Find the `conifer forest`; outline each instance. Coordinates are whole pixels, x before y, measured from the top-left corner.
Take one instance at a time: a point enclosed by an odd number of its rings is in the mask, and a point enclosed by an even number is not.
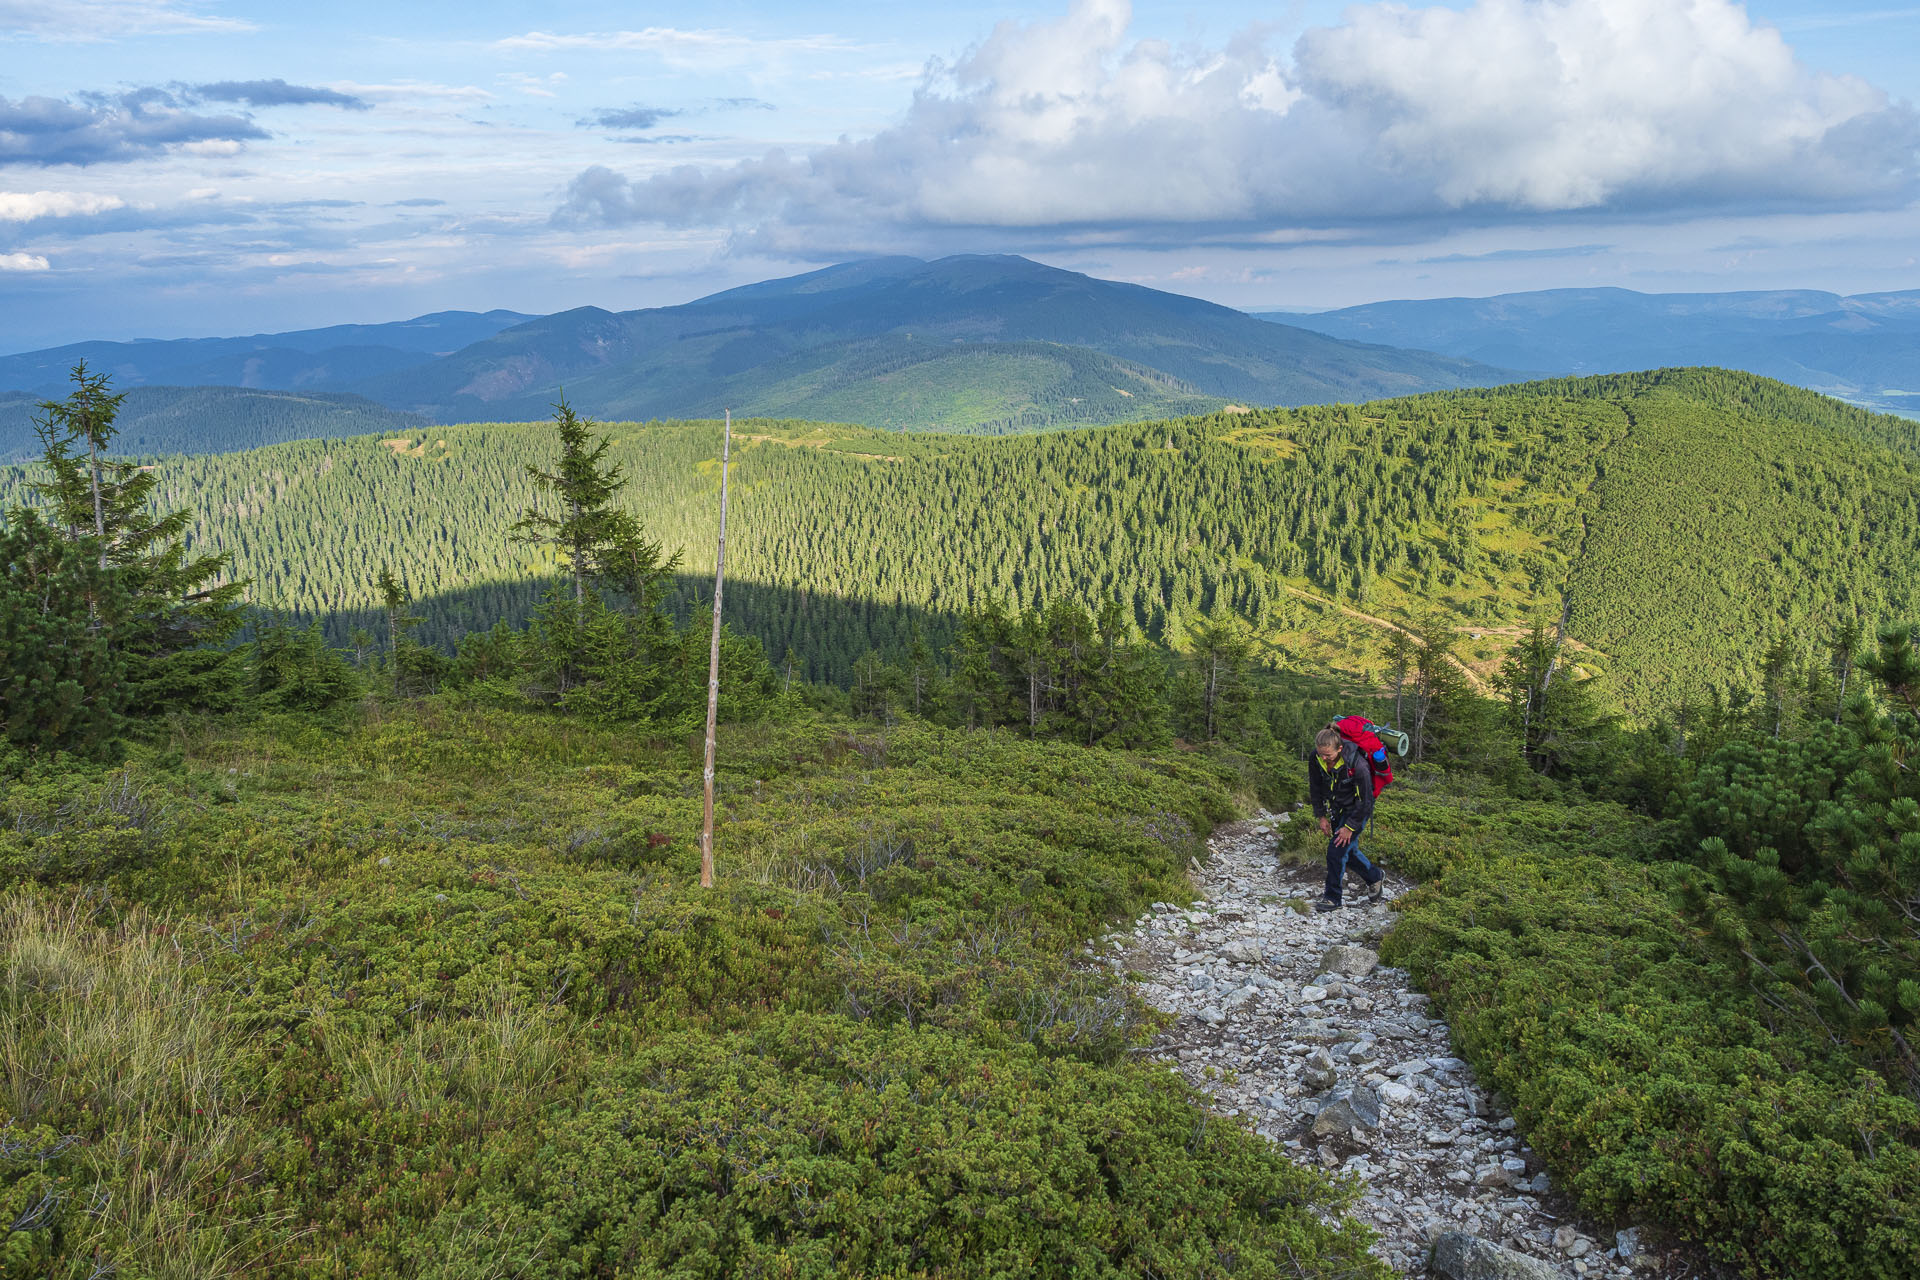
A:
[[[1388,1277],[1359,1178],[1208,1100],[1145,1050],[1169,1025],[1126,965],[1094,963],[1094,939],[1192,899],[1211,836],[1264,812],[1280,864],[1319,862],[1305,801],[1315,731],[1345,713],[1407,731],[1366,848],[1405,887],[1377,944],[1507,1108],[1565,1215],[1642,1233],[1699,1275],[1897,1280],[1920,1270],[1920,426],[1740,372],[1677,368],[1296,408],[1246,408],[991,438],[760,418],[733,420],[722,628],[710,651],[722,446],[718,421],[595,422],[562,402],[543,422],[422,424],[197,455],[147,450],[118,435],[123,393],[84,365],[0,478],[0,1277]],[[718,653],[714,887],[698,886],[710,653]]]

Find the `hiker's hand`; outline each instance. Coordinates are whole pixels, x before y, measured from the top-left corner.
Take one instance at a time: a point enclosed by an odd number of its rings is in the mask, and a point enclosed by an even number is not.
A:
[[[1322,835],[1330,835],[1332,830],[1330,819],[1324,817],[1319,820],[1319,828]]]
[[[1343,827],[1334,838],[1333,843],[1337,846],[1344,846],[1350,842],[1353,834],[1350,829]]]

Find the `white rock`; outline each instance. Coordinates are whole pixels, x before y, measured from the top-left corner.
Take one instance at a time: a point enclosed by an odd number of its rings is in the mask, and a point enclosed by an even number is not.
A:
[[[1301,1003],[1316,1003],[1328,999],[1328,993],[1326,988],[1307,984],[1300,989],[1298,998]]]

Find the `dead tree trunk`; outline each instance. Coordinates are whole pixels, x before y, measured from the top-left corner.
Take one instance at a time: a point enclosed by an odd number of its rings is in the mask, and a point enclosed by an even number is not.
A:
[[[715,751],[717,711],[728,488],[728,466],[730,458],[730,409],[725,418],[715,590],[713,599],[704,767],[703,826],[701,840],[701,887],[712,887],[714,879],[713,840],[714,816]]]

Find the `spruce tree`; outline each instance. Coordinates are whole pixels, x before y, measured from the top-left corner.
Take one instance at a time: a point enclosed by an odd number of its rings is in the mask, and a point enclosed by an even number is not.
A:
[[[89,758],[110,758],[116,748],[126,694],[117,626],[128,606],[117,572],[99,567],[99,549],[91,538],[68,540],[31,510],[16,510],[0,532],[0,675],[0,721],[9,751],[34,759],[62,751]]]
[[[678,565],[680,556],[665,557],[660,542],[646,538],[637,519],[614,504],[627,482],[621,467],[605,461],[612,444],[611,436],[592,437],[593,422],[580,418],[564,398],[553,407],[561,457],[551,471],[531,464],[525,469],[540,493],[553,497],[557,510],[549,510],[537,503],[527,508],[512,530],[521,541],[552,547],[567,566],[575,604],[584,604],[589,587],[597,582],[626,596],[636,614],[644,614],[659,602],[660,587]]]
[[[411,594],[387,566],[383,566],[377,578],[377,586],[381,597],[387,624],[388,658],[392,692],[395,697],[406,697],[415,691],[415,677],[418,666],[419,646],[411,637],[411,633],[421,620],[411,609]]]
[[[230,564],[225,554],[191,554],[185,544],[193,513],[185,508],[162,514],[153,510],[157,476],[153,470],[107,454],[118,429],[113,423],[125,393],[109,393],[107,375],[89,372],[83,361],[72,370],[73,389],[65,400],[42,402],[35,426],[43,446],[43,475],[29,486],[43,500],[49,520],[71,543],[86,540],[100,570],[114,569],[126,596],[125,614],[113,638],[124,662],[128,712],[146,716],[177,706],[216,707],[232,704],[239,679],[224,644],[245,621],[240,599],[246,582],[227,579]]]

